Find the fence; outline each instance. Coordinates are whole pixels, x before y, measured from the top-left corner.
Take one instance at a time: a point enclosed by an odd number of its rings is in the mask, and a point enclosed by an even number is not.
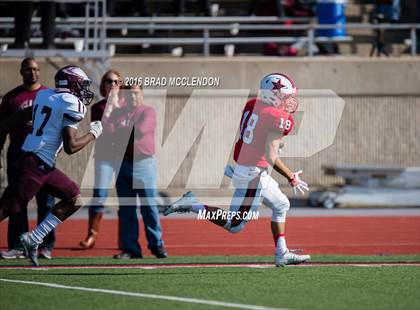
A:
[[[82,23],[84,31],[84,42],[82,51],[75,51],[74,49],[64,50],[29,50],[16,49],[8,50],[2,47],[0,51],[0,57],[51,57],[56,56],[65,58],[70,57],[99,58],[104,63],[106,62],[108,55],[106,48],[106,18],[99,18],[106,15],[106,0],[55,0],[56,3],[79,4],[84,4],[85,8],[85,17],[79,19]],[[9,17],[0,18],[0,29],[9,30],[14,28],[14,19]],[[0,38],[0,44],[9,44],[13,42],[13,38],[6,38]],[[40,18],[34,18],[31,24],[39,26],[40,22]],[[29,43],[41,43],[40,39],[31,38]],[[5,0],[2,2],[26,2],[25,0]],[[56,18],[57,25],[62,25],[62,22]],[[49,0],[37,0],[31,2],[44,2]],[[72,25],[73,20],[69,20],[69,25]],[[92,48],[91,50],[89,42],[92,42]],[[91,17],[91,10],[93,12],[93,16]],[[89,36],[92,30],[92,37]],[[92,4],[93,11],[91,9]]]
[[[382,30],[408,30],[411,44],[410,54],[414,56],[417,52],[417,32],[420,28],[420,24],[382,24],[354,23],[326,25],[315,24],[312,19],[304,18],[250,17],[139,17],[98,17],[99,11],[95,9],[95,17],[88,17],[89,6],[86,5],[86,18],[57,19],[58,26],[70,26],[75,29],[80,29],[84,31],[85,50],[92,46],[93,53],[106,53],[106,46],[112,45],[121,46],[133,46],[145,44],[154,45],[202,45],[204,57],[210,56],[210,49],[211,45],[236,44],[255,44],[272,42],[281,43],[300,43],[307,46],[307,56],[313,57],[315,43],[334,42],[350,42],[354,39],[350,36],[338,37],[326,37],[316,36],[316,30],[327,29],[340,29],[344,27],[347,30],[353,29]],[[107,37],[106,30],[119,30],[125,33],[134,30],[146,30],[149,34],[154,35],[156,31],[170,31],[173,37],[120,37]],[[240,36],[241,31],[268,31],[266,30],[283,32],[300,31],[305,33],[301,36]],[[0,29],[9,29],[13,27],[13,18],[0,18]],[[56,43],[72,45],[81,38],[68,38],[66,39],[56,39]],[[21,56],[22,51],[9,50],[5,52],[0,52],[0,55],[12,57]],[[178,31],[196,31],[187,37],[178,37],[172,34]],[[215,31],[226,31],[231,33],[227,36],[212,36]],[[11,43],[13,38],[1,37],[0,44]],[[303,24],[284,25],[285,20]],[[89,36],[89,29],[93,29],[93,36]],[[105,4],[102,4],[102,15],[104,15]],[[39,19],[34,19],[34,25],[39,24]],[[40,39],[34,38],[30,41],[36,43]],[[93,1],[96,7],[99,1]]]

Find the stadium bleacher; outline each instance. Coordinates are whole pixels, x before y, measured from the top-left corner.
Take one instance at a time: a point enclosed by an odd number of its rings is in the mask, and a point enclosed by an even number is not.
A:
[[[368,55],[375,40],[375,27],[386,29],[386,39],[393,47],[393,56],[409,52],[414,56],[416,49],[417,35],[420,28],[419,24],[413,24],[413,19],[406,18],[403,24],[386,24],[374,25],[369,22],[369,13],[373,8],[373,4],[361,4],[351,0],[346,7],[346,17],[348,22],[346,26],[347,35],[334,37],[316,36],[317,29],[336,26],[318,25],[314,16],[287,16],[280,18],[273,16],[246,16],[247,1],[218,1],[218,16],[210,17],[202,17],[195,1],[188,1],[188,13],[181,17],[171,16],[171,1],[147,1],[155,15],[151,17],[141,17],[125,16],[130,3],[126,1],[115,1],[115,13],[122,16],[108,16],[105,20],[101,17],[106,9],[102,7],[103,1],[64,0],[58,2],[84,2],[66,4],[68,8],[85,5],[85,16],[78,16],[82,10],[67,10],[75,14],[65,18],[56,17],[57,36],[54,43],[59,52],[32,52],[35,56],[92,57],[106,58],[115,54],[170,55],[173,48],[182,46],[182,55],[224,55],[224,44],[235,44],[235,55],[310,56],[325,52],[321,45],[327,43],[337,45],[337,52],[343,55]],[[22,56],[28,52],[8,49],[13,42],[13,18],[10,10],[3,10],[5,16],[0,17],[0,34],[1,56]],[[32,21],[32,36],[29,47],[37,49],[43,40],[39,37],[40,18],[34,17]],[[257,10],[257,14],[270,14],[271,1],[265,1],[258,6],[267,10]],[[85,54],[78,54],[81,40],[85,42],[83,48]]]

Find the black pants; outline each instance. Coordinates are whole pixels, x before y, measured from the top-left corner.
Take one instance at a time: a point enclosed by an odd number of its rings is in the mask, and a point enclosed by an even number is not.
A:
[[[15,10],[15,46],[23,46],[27,41],[29,44],[30,35],[30,31],[31,21],[35,3],[31,2],[17,2],[14,4]],[[55,28],[56,6],[55,2],[40,2],[37,4],[40,10],[41,20],[41,29],[43,37],[43,46],[46,47],[53,45],[56,31]]]
[[[8,245],[9,249],[21,249],[19,238],[19,236],[29,230],[28,223],[27,205],[17,213],[12,214],[9,216],[8,231]],[[54,205],[54,198],[43,189],[41,189],[36,196],[37,206],[37,214],[38,224],[44,220]],[[19,158],[23,153],[21,150],[20,146],[11,144],[8,149],[7,156],[7,174],[9,184],[16,174],[16,165]],[[53,229],[45,238],[43,242],[40,246],[41,249],[44,248],[51,250],[53,249],[55,241],[55,233]]]
[[[139,14],[141,16],[150,16],[150,13],[146,4],[146,0],[134,0],[134,6],[136,10]]]
[[[284,12],[282,4],[280,0],[273,0],[274,7],[275,11],[275,15],[279,17],[283,17],[284,16]],[[256,10],[256,8],[258,1],[254,0],[251,0],[249,5],[248,14],[250,15],[254,15]]]
[[[174,0],[174,7],[175,15],[178,16],[183,15],[185,10],[185,0]],[[210,4],[210,0],[198,0],[203,11],[205,16],[210,16],[211,14]]]

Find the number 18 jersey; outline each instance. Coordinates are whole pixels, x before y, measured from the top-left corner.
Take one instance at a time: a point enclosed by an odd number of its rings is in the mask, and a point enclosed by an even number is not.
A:
[[[265,157],[266,147],[266,141],[267,137],[270,132],[277,132],[281,135],[285,136],[289,134],[293,128],[294,122],[292,116],[285,111],[273,106],[267,104],[255,98],[247,102],[242,114],[240,126],[240,135],[238,140],[235,145],[234,154],[234,159],[238,164],[246,166],[256,166],[264,168],[270,166]]]
[[[75,96],[67,92],[62,92],[56,89],[49,89],[38,92],[32,107],[32,131],[28,134],[21,149],[26,152],[31,152],[35,154],[47,164],[51,167],[55,166],[56,158],[61,149],[63,144],[62,133],[63,128],[69,126],[76,129],[79,122],[84,118],[86,111],[85,105]]]

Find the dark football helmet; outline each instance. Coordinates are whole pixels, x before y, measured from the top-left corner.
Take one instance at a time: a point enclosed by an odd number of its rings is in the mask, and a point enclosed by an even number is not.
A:
[[[89,105],[93,101],[94,93],[90,89],[91,81],[87,75],[80,67],[69,65],[58,70],[55,76],[55,87],[60,88],[68,89],[70,93],[76,96],[81,100],[85,102],[86,105]]]

